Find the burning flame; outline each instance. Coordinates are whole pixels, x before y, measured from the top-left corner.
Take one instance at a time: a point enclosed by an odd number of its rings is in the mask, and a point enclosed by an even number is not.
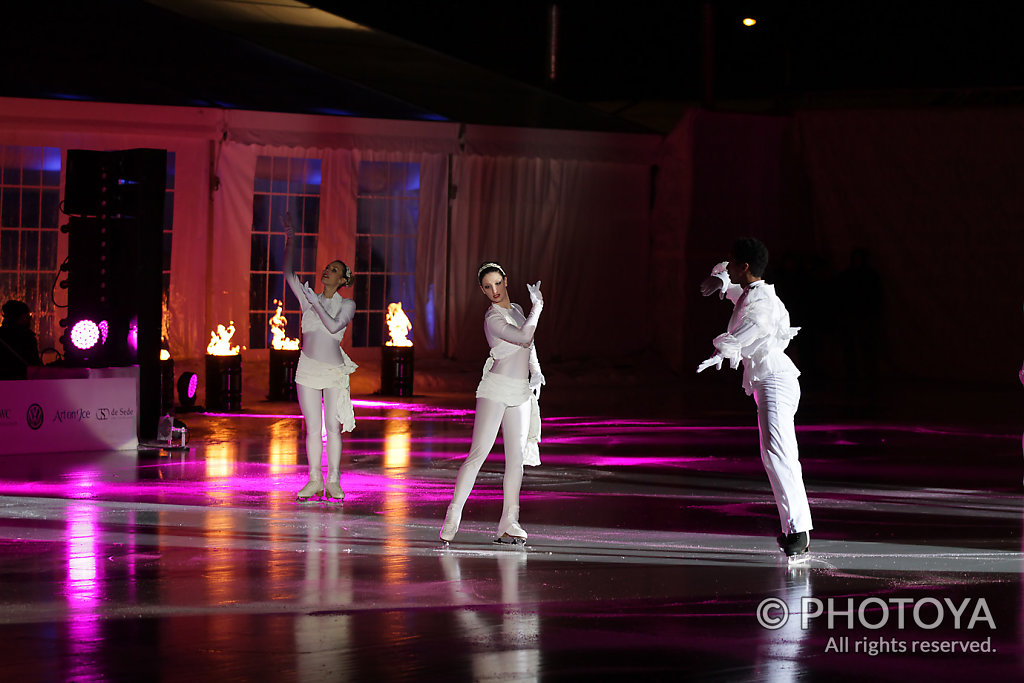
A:
[[[236,345],[235,347],[230,346],[230,340],[235,331],[233,321],[229,321],[229,325],[226,329],[222,324],[218,324],[216,332],[211,332],[211,340],[207,348],[207,355],[223,356],[238,355],[240,347]]]
[[[269,321],[273,337],[271,343],[273,349],[282,350],[297,350],[301,347],[299,339],[291,339],[287,337],[285,329],[287,324],[287,319],[282,312],[283,303],[275,298],[274,302],[277,307],[275,314]]]
[[[386,316],[386,323],[389,329],[390,339],[386,344],[386,346],[410,347],[414,344],[406,338],[407,333],[412,330],[412,325],[408,318],[403,311],[401,302],[388,304],[388,312]]]
[[[166,349],[161,349],[160,354],[160,360],[162,361],[166,361],[171,359],[170,355],[168,350]]]

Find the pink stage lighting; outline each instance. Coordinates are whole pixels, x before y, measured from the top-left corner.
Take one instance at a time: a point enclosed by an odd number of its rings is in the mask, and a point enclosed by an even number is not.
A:
[[[133,317],[129,325],[129,330],[127,338],[128,347],[130,348],[133,353],[137,353],[138,349],[138,330],[137,317]]]
[[[101,344],[105,344],[108,336],[109,330],[109,325],[106,320],[102,320],[98,325],[98,327],[101,337]]]
[[[99,342],[101,333],[100,328],[96,323],[90,320],[81,320],[72,327],[70,335],[72,344],[79,350],[87,350],[93,348]]]
[[[195,373],[187,372],[183,372],[179,377],[177,381],[177,390],[180,404],[183,409],[190,410],[195,407],[198,384],[198,377]]]

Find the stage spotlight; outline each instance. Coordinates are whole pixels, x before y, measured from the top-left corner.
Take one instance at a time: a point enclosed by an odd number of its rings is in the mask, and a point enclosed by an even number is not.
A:
[[[127,338],[127,345],[133,355],[137,356],[138,352],[138,326],[137,317],[133,317],[130,322]]]
[[[101,328],[93,320],[81,320],[73,325],[70,334],[72,344],[78,349],[83,351],[93,348],[100,341],[101,333]]]
[[[109,324],[106,320],[102,320],[98,325],[101,337],[101,344],[105,344],[109,333]]]
[[[169,414],[159,420],[157,431],[157,440],[162,448],[169,449],[186,449],[189,441],[189,431],[185,423],[179,420],[175,419]]]
[[[177,388],[180,407],[184,410],[190,410],[195,407],[198,384],[198,377],[196,373],[188,372],[184,372],[179,377],[177,384]]]

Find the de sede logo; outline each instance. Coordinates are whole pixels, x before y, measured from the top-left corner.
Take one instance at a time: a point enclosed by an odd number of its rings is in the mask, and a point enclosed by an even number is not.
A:
[[[124,419],[133,417],[135,413],[134,408],[114,407],[112,408],[97,408],[95,412],[96,414],[96,419],[102,421],[107,420]]]

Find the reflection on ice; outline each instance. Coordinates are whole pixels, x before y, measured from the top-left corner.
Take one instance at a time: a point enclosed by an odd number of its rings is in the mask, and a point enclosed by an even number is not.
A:
[[[71,656],[71,678],[75,680],[97,680],[99,675],[95,668],[95,657],[100,648],[101,634],[101,618],[97,610],[102,599],[98,563],[99,531],[97,519],[98,511],[94,506],[86,504],[73,504],[68,508],[67,529],[68,535],[66,593],[69,608],[68,643]]]
[[[802,600],[813,595],[811,588],[811,569],[805,565],[794,565],[779,569],[779,588],[776,596],[786,605],[789,617],[779,628],[773,629],[761,627],[756,670],[758,679],[770,683],[791,683],[802,678],[802,667],[800,663],[800,655],[808,633],[801,628],[800,615],[802,611]]]
[[[469,559],[454,552],[444,552],[439,558],[450,592],[450,599],[460,626],[463,646],[470,649],[469,657],[472,665],[473,681],[514,680],[520,681],[539,680],[541,670],[541,657],[538,645],[540,634],[540,619],[535,608],[522,605],[519,590],[520,579],[526,574],[527,553],[521,549],[509,548],[495,553],[500,587],[500,605],[496,608],[484,608],[478,603],[483,595],[490,592],[493,574],[485,569],[479,576],[463,576],[462,562],[483,564],[483,559]]]

